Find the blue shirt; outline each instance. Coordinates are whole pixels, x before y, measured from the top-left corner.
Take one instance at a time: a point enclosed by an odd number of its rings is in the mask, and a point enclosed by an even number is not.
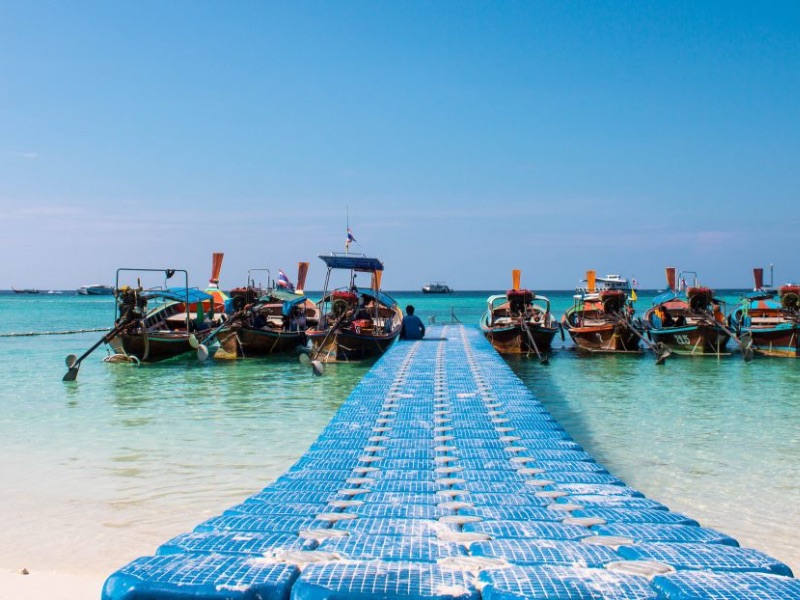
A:
[[[400,337],[404,339],[414,340],[423,338],[425,333],[425,328],[420,318],[415,315],[406,315],[403,319]]]

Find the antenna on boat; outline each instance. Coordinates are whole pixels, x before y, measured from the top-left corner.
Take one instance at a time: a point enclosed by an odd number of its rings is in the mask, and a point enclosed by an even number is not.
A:
[[[346,205],[346,240],[345,249],[346,253],[349,253],[350,237],[351,237],[349,223],[349,205]]]

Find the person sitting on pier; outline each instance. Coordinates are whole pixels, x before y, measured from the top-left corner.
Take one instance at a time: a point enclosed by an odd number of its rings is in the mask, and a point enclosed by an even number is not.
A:
[[[423,339],[425,333],[425,327],[421,319],[413,313],[415,310],[412,304],[406,307],[406,315],[403,319],[400,334],[400,339],[413,340]]]

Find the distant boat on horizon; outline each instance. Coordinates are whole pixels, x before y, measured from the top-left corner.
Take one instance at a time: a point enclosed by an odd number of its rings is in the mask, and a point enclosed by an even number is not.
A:
[[[77,291],[77,295],[114,295],[114,287],[100,284],[92,284],[90,285],[81,286]]]
[[[452,293],[452,289],[444,282],[439,281],[426,284],[422,287],[422,292],[428,294],[437,293],[444,294],[448,293]]]
[[[36,289],[16,289],[12,287],[12,291],[16,294],[40,294],[41,292],[40,290]]]

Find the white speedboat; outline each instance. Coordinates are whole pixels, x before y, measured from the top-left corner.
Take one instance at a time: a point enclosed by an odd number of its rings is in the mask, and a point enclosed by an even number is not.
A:
[[[100,284],[93,284],[89,285],[81,286],[77,291],[78,295],[114,295],[114,287]]]
[[[426,284],[422,288],[422,293],[440,293],[444,294],[453,292],[452,290],[446,283],[442,282],[434,282]]]

